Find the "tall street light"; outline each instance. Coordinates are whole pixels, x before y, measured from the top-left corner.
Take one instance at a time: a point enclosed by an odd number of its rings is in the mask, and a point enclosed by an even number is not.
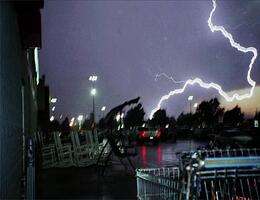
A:
[[[53,121],[54,119],[55,112],[54,114],[54,112],[56,108],[56,106],[55,106],[57,102],[57,98],[51,97],[50,96],[49,105],[51,108],[50,110],[49,108],[49,112],[51,112],[51,116],[50,121]]]
[[[96,82],[98,77],[95,75],[93,75],[89,77],[89,81],[95,82],[95,80]]]
[[[94,86],[94,84],[97,80],[98,77],[96,75],[92,75],[89,77],[89,81],[93,82],[92,83],[91,95],[93,98],[93,129],[95,125],[95,96],[97,92]]]
[[[91,95],[93,98],[93,126],[95,123],[95,96],[97,92],[95,88],[92,88],[91,91]]]
[[[101,108],[102,114],[103,112],[102,118],[104,118],[104,113],[106,109],[106,106],[104,106]]]
[[[189,96],[188,99],[189,102],[190,100],[190,113],[192,113],[192,104],[193,96]]]
[[[198,103],[196,103],[198,102],[194,103],[193,107],[195,111],[194,111],[195,113],[198,106]]]
[[[51,98],[51,103],[56,103],[57,102],[57,98]]]
[[[51,122],[54,121],[55,117],[54,119],[54,116],[51,116],[50,119]]]

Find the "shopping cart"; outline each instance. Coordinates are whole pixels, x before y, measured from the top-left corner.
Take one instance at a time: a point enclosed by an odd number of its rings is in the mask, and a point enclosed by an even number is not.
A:
[[[235,200],[239,199],[248,200],[260,200],[260,149],[220,149],[218,150],[200,150],[193,152],[185,152],[179,156],[180,162],[179,167],[169,168],[139,169],[137,171],[137,197],[140,199],[162,199],[195,200],[213,200],[222,199]]]
[[[260,149],[226,149],[204,150],[200,150],[188,153],[187,152],[180,156],[181,160],[180,165],[182,170],[182,174],[187,184],[186,195],[186,199],[205,199],[209,200],[214,199],[230,199],[230,200],[243,198],[244,199],[259,199],[259,193],[260,193],[258,185],[260,185]]]
[[[246,200],[260,200],[260,169],[226,169],[224,170],[211,170],[196,172],[193,185],[194,191],[191,195],[193,199],[202,199],[209,200],[216,199],[241,200],[239,199]]]
[[[165,199],[165,200],[169,199],[178,200],[179,198],[179,189],[181,185],[180,180],[180,172],[178,167],[170,167],[166,168],[158,168],[142,169],[138,169],[136,170],[137,182],[137,198],[143,200],[143,199],[150,200]]]

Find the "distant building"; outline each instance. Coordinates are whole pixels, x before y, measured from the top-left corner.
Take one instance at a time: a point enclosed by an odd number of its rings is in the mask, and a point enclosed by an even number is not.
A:
[[[41,47],[41,20],[40,9],[43,8],[43,0],[25,2],[19,1],[0,1],[0,199],[11,199],[9,198],[19,199],[24,189],[21,179],[26,173],[25,162],[26,164],[25,155],[26,149],[25,144],[26,138],[35,134],[37,127],[37,92],[36,90],[39,77],[38,60],[37,61],[38,52],[37,48]]]

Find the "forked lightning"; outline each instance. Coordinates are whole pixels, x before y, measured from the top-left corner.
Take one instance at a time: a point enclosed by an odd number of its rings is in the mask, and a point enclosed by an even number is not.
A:
[[[223,90],[221,86],[215,83],[211,82],[212,83],[207,83],[200,79],[201,78],[190,79],[186,81],[182,88],[176,89],[161,97],[156,107],[151,111],[150,115],[150,119],[152,118],[154,113],[158,110],[160,109],[162,102],[168,99],[172,96],[176,94],[179,94],[184,92],[188,85],[192,85],[197,84],[202,87],[207,89],[211,88],[216,89],[221,96],[225,98],[226,101],[230,102],[236,99],[237,100],[243,100],[243,99],[252,97],[256,83],[255,81],[251,79],[251,71],[254,63],[257,57],[257,49],[253,47],[245,47],[241,46],[238,42],[235,42],[231,33],[227,32],[225,28],[222,26],[213,25],[212,21],[212,17],[217,7],[216,0],[212,0],[213,8],[210,13],[210,15],[208,21],[208,25],[212,33],[213,32],[221,32],[223,36],[229,40],[231,46],[244,53],[246,53],[251,52],[253,55],[250,62],[249,67],[247,74],[247,80],[251,87],[250,91],[247,93],[240,95],[236,93],[230,96],[224,91]]]

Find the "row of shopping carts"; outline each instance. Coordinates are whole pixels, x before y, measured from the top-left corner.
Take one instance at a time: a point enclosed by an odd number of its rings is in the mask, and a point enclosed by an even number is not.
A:
[[[226,200],[260,200],[260,149],[218,149],[214,150],[200,150],[192,152],[184,152],[179,154],[179,165],[174,167],[146,169],[136,169],[137,183],[137,195],[138,199],[162,199],[185,200],[194,199],[216,200],[221,199]]]

